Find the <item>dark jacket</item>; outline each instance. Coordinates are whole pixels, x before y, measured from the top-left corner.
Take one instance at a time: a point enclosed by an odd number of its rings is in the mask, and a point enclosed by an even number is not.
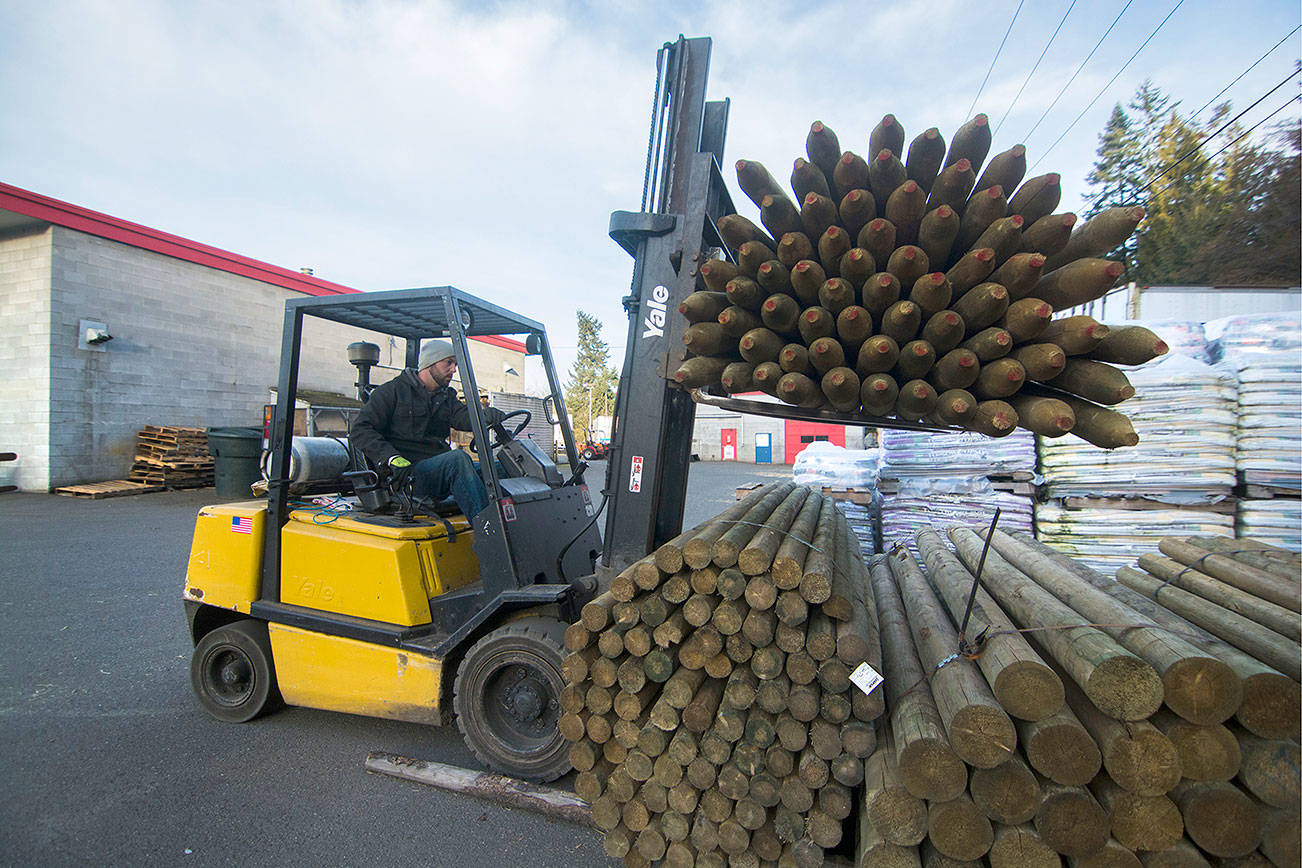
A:
[[[351,427],[349,437],[350,443],[360,449],[370,461],[378,465],[386,464],[394,456],[401,455],[414,463],[450,450],[446,440],[452,428],[464,431],[473,430],[468,408],[457,396],[457,391],[449,386],[430,393],[417,378],[416,371],[409,368],[390,381],[375,388]]]

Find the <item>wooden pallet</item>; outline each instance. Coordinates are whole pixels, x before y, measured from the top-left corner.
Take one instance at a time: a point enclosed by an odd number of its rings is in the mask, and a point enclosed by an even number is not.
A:
[[[1235,514],[1236,500],[1231,498],[1210,504],[1178,504],[1140,498],[1067,497],[1062,500],[1063,507],[1067,509],[1159,510],[1174,510],[1211,513],[1231,516]]]
[[[99,499],[157,492],[164,490],[162,485],[153,485],[136,482],[129,480],[114,480],[104,482],[81,484],[62,487],[54,490],[54,494],[94,499]]]
[[[1242,495],[1248,499],[1261,499],[1288,498],[1297,499],[1302,496],[1302,491],[1297,488],[1265,484],[1248,483],[1242,486]]]
[[[821,490],[822,494],[835,500],[846,501],[862,505],[871,505],[873,493],[873,489],[844,488],[846,489],[823,486]]]

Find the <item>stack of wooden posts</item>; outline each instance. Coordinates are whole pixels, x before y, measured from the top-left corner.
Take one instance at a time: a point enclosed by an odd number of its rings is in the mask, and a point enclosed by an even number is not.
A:
[[[1145,215],[1142,207],[1111,208],[1074,229],[1077,215],[1057,212],[1061,180],[1055,172],[1026,179],[1026,148],[1020,144],[986,161],[992,138],[984,113],[960,127],[948,147],[936,128],[927,129],[905,148],[905,133],[893,115],[886,115],[869,136],[867,159],[842,148],[834,131],[815,121],[790,177],[795,202],[760,163],[742,159],[735,164],[740,187],[759,209],[762,228],[740,214],[721,218],[717,225],[731,258],[702,263],[697,291],[680,302],[679,311],[691,322],[682,337],[692,356],[672,376],[680,385],[735,393],[762,390],[792,405],[958,427],[998,437],[1022,427],[1048,437],[1072,433],[1104,449],[1133,444],[1139,440],[1127,418],[1109,408],[1135,393],[1117,364],[1138,364],[1166,352],[1166,345],[1143,326],[1111,330],[1087,316],[1051,317],[1106,293],[1121,275],[1122,264],[1098,258],[1128,238]]]
[[[1210,860],[1267,860],[1279,866],[1298,863],[1299,648],[1283,635],[1267,643],[1253,642],[1215,618],[1186,619],[1023,534],[994,533],[988,551],[981,532],[958,528],[948,532],[954,551],[931,529],[916,536],[926,569],[902,547],[872,564],[890,711],[890,730],[869,762],[858,852],[858,865],[976,864],[983,857],[991,866],[1084,865],[1208,866]],[[958,631],[981,558],[985,558],[962,643]],[[1298,564],[1292,563],[1292,594],[1296,598]]]
[[[822,864],[825,850],[839,845],[856,805],[855,788],[862,784],[866,759],[877,748],[873,721],[885,711],[882,690],[866,692],[852,685],[849,675],[864,661],[881,671],[877,624],[864,563],[833,500],[787,481],[756,490],[717,517],[677,537],[619,575],[567,631],[560,729],[572,745],[576,792],[591,804],[594,821],[604,831],[606,852],[631,864],[697,865]]]
[[[162,486],[172,489],[204,487],[213,485],[214,462],[209,452],[206,432],[204,428],[147,425],[137,435],[137,447],[134,462],[128,478],[132,481]]]

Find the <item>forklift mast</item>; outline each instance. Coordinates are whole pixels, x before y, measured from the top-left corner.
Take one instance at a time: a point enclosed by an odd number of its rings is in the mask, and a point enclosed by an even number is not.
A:
[[[613,212],[608,234],[635,259],[631,290],[623,301],[629,320],[625,354],[618,391],[605,489],[608,499],[602,566],[611,573],[620,571],[681,532],[695,415],[692,397],[668,379],[687,355],[682,340],[687,321],[676,314],[678,304],[696,288],[700,266],[711,257],[731,258],[716,229],[718,219],[735,211],[721,172],[729,101],[705,101],[711,43],[709,38],[680,39],[664,45],[657,55],[657,76],[641,212]]]

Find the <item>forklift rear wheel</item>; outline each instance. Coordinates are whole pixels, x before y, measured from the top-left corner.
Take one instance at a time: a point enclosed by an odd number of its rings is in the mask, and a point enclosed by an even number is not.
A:
[[[559,695],[565,684],[562,670],[564,625],[550,619],[528,618],[503,625],[482,638],[469,650],[459,666],[455,682],[454,703],[459,729],[475,756],[496,772],[531,781],[544,782],[556,779],[569,771],[568,745],[557,727],[560,715]]]
[[[191,680],[194,693],[205,710],[214,717],[225,722],[242,723],[251,720],[274,706],[279,700],[266,625],[255,620],[242,620],[216,629],[204,636],[196,647],[191,660]]]
[[[595,457],[595,452],[591,447],[587,447],[582,451],[581,456],[584,460],[593,460]]]

